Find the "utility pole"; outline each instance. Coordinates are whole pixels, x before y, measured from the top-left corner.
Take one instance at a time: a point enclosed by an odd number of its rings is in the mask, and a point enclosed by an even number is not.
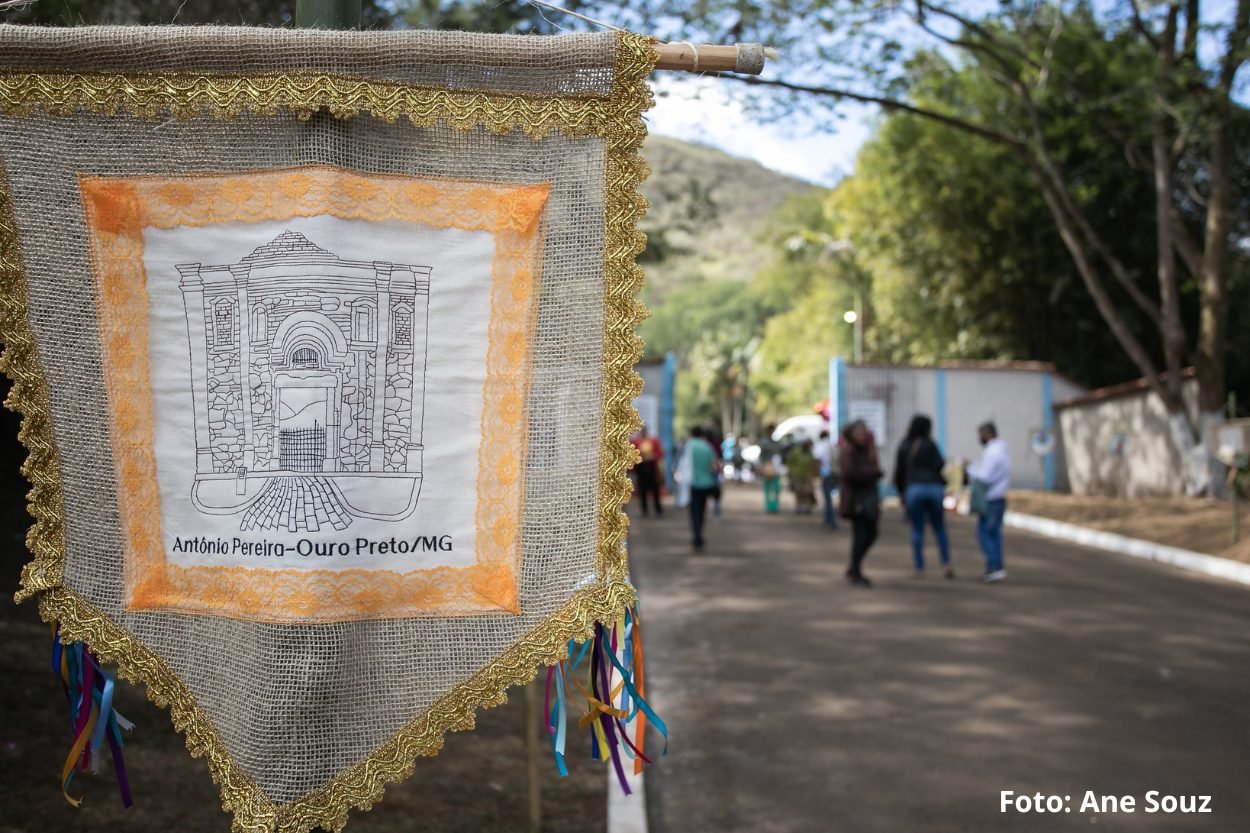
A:
[[[863,360],[863,306],[862,291],[857,287],[854,292],[854,298],[853,309],[846,311],[843,316],[843,320],[852,326],[853,344],[852,356],[854,364],[860,364]]]
[[[854,361],[858,364],[863,362],[864,336],[864,324],[863,293],[862,288],[857,287],[855,291],[854,302],[856,317],[854,323],[853,338],[854,336],[853,349]]]

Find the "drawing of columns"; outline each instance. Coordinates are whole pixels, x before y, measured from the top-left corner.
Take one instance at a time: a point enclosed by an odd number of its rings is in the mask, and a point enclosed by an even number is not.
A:
[[[371,420],[369,467],[371,471],[383,471],[385,466],[385,441],[384,430],[387,364],[390,341],[390,284],[393,265],[389,263],[375,262],[375,284],[377,292],[376,337],[373,388],[373,406]]]
[[[423,423],[428,341],[428,318],[430,283],[430,267],[414,270],[415,295],[413,299],[411,325],[412,331],[411,342],[413,351],[410,432],[406,463],[406,471],[420,473],[423,469]]]
[[[230,266],[230,271],[236,283],[238,310],[236,317],[239,339],[240,361],[240,389],[243,419],[243,468],[250,471],[255,467],[256,452],[253,441],[252,388],[250,383],[251,367],[251,318],[248,300],[248,282],[250,267],[241,265]]]
[[[196,454],[196,472],[201,473],[211,473],[213,469],[209,428],[207,353],[207,336],[205,323],[204,286],[200,276],[201,263],[180,264],[176,267],[181,276],[180,285],[183,297],[189,336],[191,376]]]

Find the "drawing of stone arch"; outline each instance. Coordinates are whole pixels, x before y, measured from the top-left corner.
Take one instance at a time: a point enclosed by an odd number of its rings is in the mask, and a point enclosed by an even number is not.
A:
[[[414,511],[422,477],[421,415],[424,409],[426,334],[431,267],[344,259],[287,230],[236,263],[224,265],[178,264],[186,313],[196,444],[196,476],[192,497],[199,510],[211,514],[243,513],[241,528],[308,530],[346,527],[354,516],[397,521]]]
[[[281,361],[284,357],[289,358],[290,353],[299,346],[311,343],[321,350],[327,360],[336,364],[342,364],[350,359],[348,343],[339,327],[327,316],[319,312],[300,311],[291,314],[284,318],[272,338],[272,349],[274,361]]]

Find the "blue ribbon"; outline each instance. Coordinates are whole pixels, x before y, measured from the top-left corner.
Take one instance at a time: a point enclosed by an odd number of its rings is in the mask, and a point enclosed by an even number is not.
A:
[[[626,689],[634,698],[637,708],[634,713],[640,709],[665,739],[665,745],[661,754],[666,756],[668,745],[668,732],[666,726],[645,700],[638,693],[628,672],[617,659],[613,651],[606,651],[605,653],[616,668],[621,674]],[[632,713],[628,720],[634,719]]]

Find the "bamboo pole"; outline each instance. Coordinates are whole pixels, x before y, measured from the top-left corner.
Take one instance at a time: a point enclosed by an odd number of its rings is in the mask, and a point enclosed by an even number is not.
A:
[[[538,705],[537,681],[524,685],[523,690],[524,749],[525,748],[527,792],[527,833],[541,833],[542,825],[542,782],[539,758],[539,716],[542,708]]]
[[[668,70],[682,70],[694,72],[734,72],[744,74],[758,75],[762,72],[767,58],[775,57],[773,50],[765,48],[762,44],[738,44],[732,45],[696,44],[685,42],[657,43],[654,48],[658,56],[657,69]]]
[[[766,59],[776,59],[776,51],[759,44],[740,44],[730,45],[694,44],[689,42],[659,43],[654,47],[658,61],[656,69],[667,70],[682,70],[694,72],[732,72],[755,75],[761,74]],[[577,11],[543,0],[524,0],[530,4],[546,8],[558,13],[579,19],[598,27],[620,32],[626,31],[609,23],[592,18]]]

